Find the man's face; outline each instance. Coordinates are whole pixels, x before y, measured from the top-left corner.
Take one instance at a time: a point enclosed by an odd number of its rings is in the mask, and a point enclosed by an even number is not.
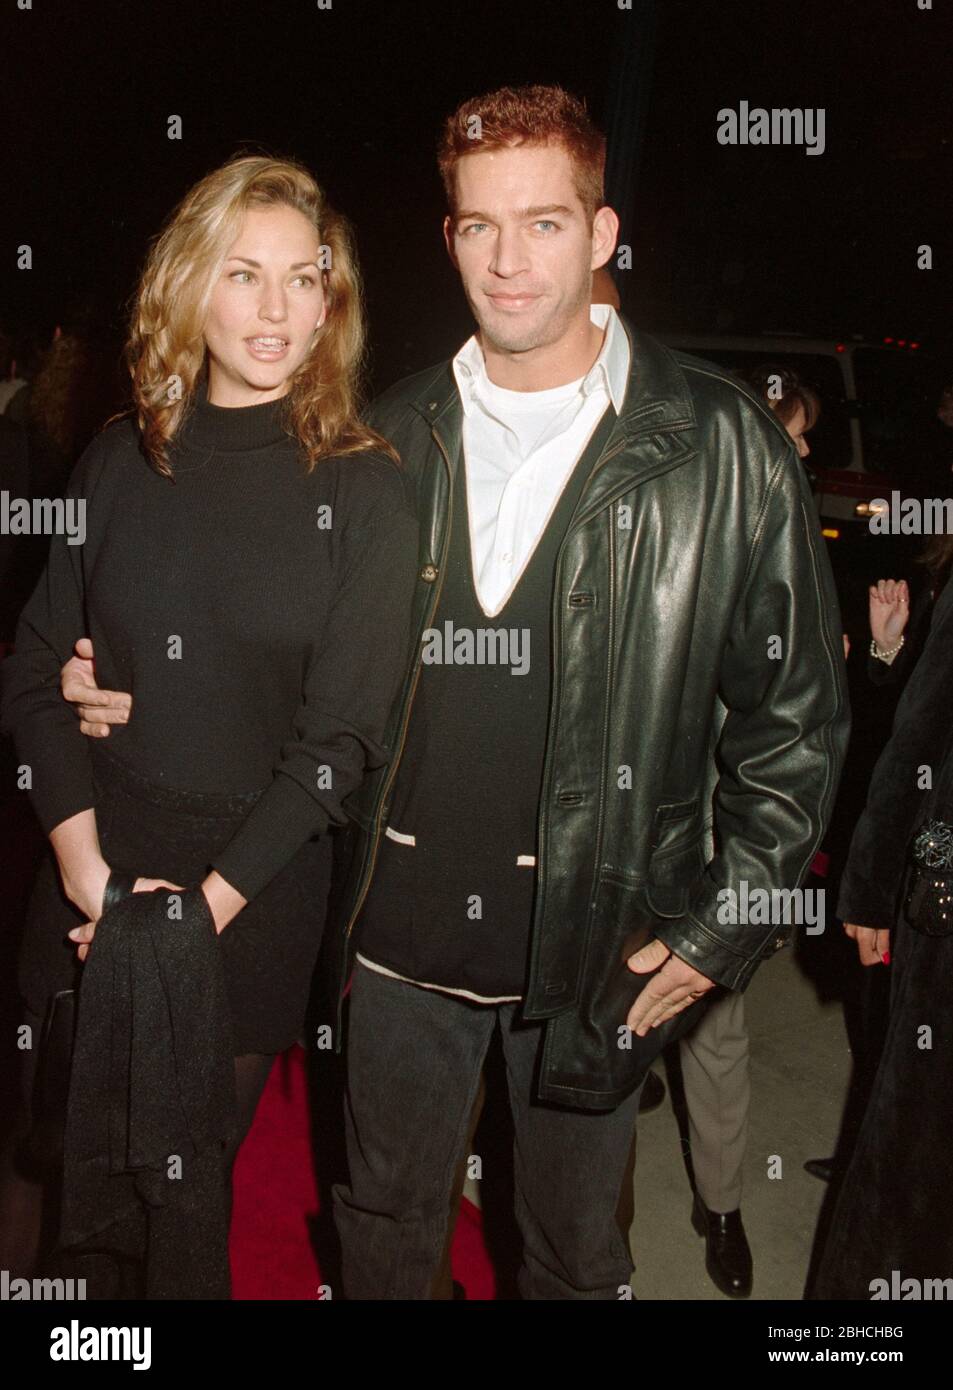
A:
[[[592,269],[605,263],[613,251],[619,223],[610,208],[599,209],[591,226],[575,188],[570,157],[562,146],[551,144],[482,151],[461,158],[456,166],[457,215],[446,219],[444,229],[448,250],[461,274],[464,290],[485,342],[503,352],[521,352],[559,342],[583,314],[588,318]]]

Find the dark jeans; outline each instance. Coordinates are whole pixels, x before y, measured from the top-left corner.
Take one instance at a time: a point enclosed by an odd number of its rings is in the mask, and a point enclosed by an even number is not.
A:
[[[480,1005],[385,977],[357,964],[350,999],[346,1133],[351,1186],[334,1187],[335,1215],[342,1243],[344,1292],[351,1299],[427,1299],[442,1257],[454,1174],[466,1136],[485,1056],[495,1027],[500,1026],[515,1133],[516,1214],[525,1246],[518,1287],[525,1299],[616,1300],[629,1282],[634,1265],[616,1214],[638,1110],[640,1088],[613,1112],[584,1112],[543,1104],[535,1099],[535,1079],[544,1025],[520,1021],[518,1004]]]

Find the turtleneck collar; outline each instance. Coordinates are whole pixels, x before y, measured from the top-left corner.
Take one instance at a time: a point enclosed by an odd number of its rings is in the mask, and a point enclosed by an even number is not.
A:
[[[194,402],[181,427],[177,442],[186,447],[214,448],[221,452],[244,452],[268,447],[289,438],[283,422],[286,402],[284,398],[244,407],[224,407],[211,404],[207,398],[207,376],[204,371],[197,381]]]

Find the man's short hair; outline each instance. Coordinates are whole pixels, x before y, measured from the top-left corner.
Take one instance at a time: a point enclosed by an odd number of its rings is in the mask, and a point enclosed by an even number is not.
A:
[[[459,159],[482,150],[508,148],[525,145],[561,144],[572,161],[575,188],[590,221],[604,202],[605,137],[590,118],[582,101],[558,86],[528,85],[515,88],[507,86],[464,102],[446,119],[438,149],[438,163],[451,215],[456,215],[454,170]]]

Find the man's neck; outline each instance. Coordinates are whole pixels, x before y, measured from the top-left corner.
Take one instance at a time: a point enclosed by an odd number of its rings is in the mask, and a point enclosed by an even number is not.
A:
[[[483,351],[488,379],[495,385],[512,391],[529,392],[553,389],[584,377],[597,359],[602,348],[606,331],[591,321],[588,315],[554,343],[520,352],[508,352],[491,344],[482,333],[478,334],[478,340]]]

